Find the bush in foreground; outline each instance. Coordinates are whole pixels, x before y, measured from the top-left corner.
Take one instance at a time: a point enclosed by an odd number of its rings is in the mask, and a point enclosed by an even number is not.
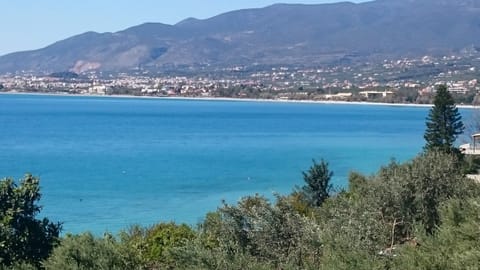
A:
[[[0,181],[0,264],[7,267],[16,264],[16,268],[23,264],[31,264],[39,267],[41,261],[47,258],[57,242],[61,226],[59,223],[50,222],[47,218],[39,219],[35,218],[42,208],[37,204],[41,197],[40,191],[39,180],[31,175],[27,175],[17,184],[11,179],[7,178]]]
[[[35,267],[43,266],[48,269],[346,269],[475,269],[480,257],[478,252],[480,239],[478,232],[480,196],[480,186],[464,176],[462,172],[463,164],[456,154],[432,150],[421,154],[413,160],[402,163],[392,162],[379,170],[377,174],[367,177],[357,173],[351,173],[348,188],[336,194],[322,193],[322,202],[319,206],[312,203],[312,196],[305,196],[305,190],[296,189],[292,194],[285,196],[277,195],[273,201],[258,195],[245,197],[235,205],[223,204],[217,211],[207,214],[205,219],[197,228],[171,223],[162,223],[146,228],[135,226],[115,237],[108,235],[96,238],[90,234],[70,235],[64,237],[46,261],[32,261]],[[19,260],[13,269],[28,269],[32,267]],[[325,162],[319,175],[331,176]]]

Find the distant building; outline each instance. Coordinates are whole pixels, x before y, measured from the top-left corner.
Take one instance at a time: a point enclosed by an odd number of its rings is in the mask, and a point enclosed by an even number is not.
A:
[[[328,94],[324,95],[324,98],[329,100],[333,99],[335,100],[342,99],[340,100],[351,98],[353,94],[349,92],[345,92],[347,93]]]
[[[89,93],[94,94],[98,94],[102,95],[106,94],[107,86],[101,84],[95,83],[88,89],[88,91]]]
[[[361,94],[359,95],[366,97],[367,99],[372,98],[384,97],[383,98],[390,96],[394,94],[394,92],[390,91],[362,91],[358,93]]]

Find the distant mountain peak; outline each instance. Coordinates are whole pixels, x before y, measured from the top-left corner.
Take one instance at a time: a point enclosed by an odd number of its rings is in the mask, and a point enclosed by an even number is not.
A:
[[[188,17],[190,18],[187,18],[175,24],[177,26],[182,26],[182,25],[195,23],[199,21],[199,19],[192,17]]]
[[[94,69],[111,71],[144,68],[156,69],[166,67],[207,65],[211,67],[218,66],[245,65],[256,63],[262,65],[318,65],[378,57],[390,58],[396,56],[448,53],[470,46],[480,46],[480,0],[378,0],[356,4],[347,1],[333,4],[277,4],[262,8],[238,10],[203,19],[188,18],[174,25],[151,22],[139,25],[114,33],[87,32],[55,43],[39,50],[15,53],[0,57],[0,72],[13,72],[22,70],[47,73],[70,70],[83,72]]]

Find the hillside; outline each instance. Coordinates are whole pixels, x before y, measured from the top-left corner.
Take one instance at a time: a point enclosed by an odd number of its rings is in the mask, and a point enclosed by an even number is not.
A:
[[[345,2],[333,4],[303,5],[299,4],[278,4],[263,8],[233,11],[203,20],[190,18],[174,25],[147,23],[114,33],[102,33],[88,32],[55,43],[39,50],[13,53],[0,57],[0,72],[31,71],[44,73],[69,70],[79,72],[94,69],[109,71],[126,70],[134,68],[154,68],[188,66],[226,66],[255,63],[268,65],[287,64],[312,65],[378,57],[390,57],[445,53],[480,44],[480,0],[379,0],[358,4]]]

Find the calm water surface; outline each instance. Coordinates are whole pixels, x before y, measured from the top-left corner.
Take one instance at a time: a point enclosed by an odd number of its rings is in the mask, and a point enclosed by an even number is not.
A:
[[[41,177],[43,214],[54,220],[64,222],[64,231],[76,233],[87,230],[102,234],[105,230],[116,232],[134,223],[148,225],[160,221],[172,221],[194,224],[201,220],[205,213],[216,209],[222,199],[233,202],[245,195],[259,193],[270,197],[274,192],[289,193],[295,185],[302,184],[301,172],[311,166],[311,158],[328,160],[335,174],[334,181],[337,186],[345,186],[348,173],[353,170],[368,174],[373,173],[392,158],[408,160],[420,151],[423,144],[424,123],[428,108],[383,106],[307,104],[256,102],[164,100],[154,99],[76,97],[17,95],[0,95],[0,175],[20,178],[26,171]]]

